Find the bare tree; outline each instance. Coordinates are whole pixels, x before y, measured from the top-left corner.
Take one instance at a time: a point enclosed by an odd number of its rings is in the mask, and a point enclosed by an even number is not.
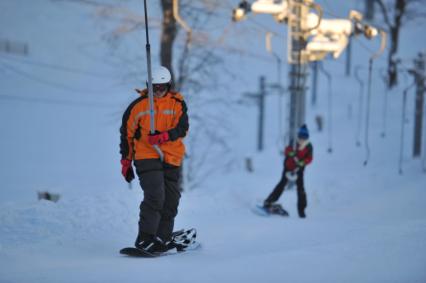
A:
[[[223,91],[216,91],[221,86],[217,79],[222,60],[218,53],[218,49],[212,48],[210,35],[200,30],[208,30],[209,25],[215,25],[214,20],[216,10],[221,4],[221,0],[205,0],[199,1],[179,0],[181,16],[194,31],[192,35],[186,32],[176,20],[173,14],[173,0],[161,0],[157,5],[161,8],[160,19],[156,19],[158,12],[149,14],[149,23],[150,29],[161,29],[159,57],[161,65],[170,69],[174,78],[174,89],[183,93],[189,106],[190,122],[190,136],[186,139],[187,149],[187,156],[185,160],[186,176],[187,183],[185,187],[189,189],[200,186],[207,175],[217,170],[224,170],[232,164],[233,160],[229,144],[231,130],[226,114],[232,107],[229,102],[224,96],[229,94]],[[57,2],[65,2],[82,4],[94,10],[96,14],[98,22],[100,21],[106,31],[102,37],[110,47],[111,56],[107,59],[125,70],[125,77],[127,81],[132,80],[139,84],[143,67],[144,55],[140,47],[136,53],[120,50],[120,46],[126,45],[130,47],[144,44],[143,39],[144,20],[143,10],[137,11],[129,9],[130,1],[123,7],[123,2],[116,0],[103,1],[97,0],[51,0]],[[156,39],[151,35],[151,43]],[[154,10],[151,3],[150,10]]]
[[[422,9],[422,0],[376,0],[376,2],[379,6],[382,13],[384,22],[387,26],[390,37],[390,47],[388,55],[388,87],[391,88],[397,85],[398,81],[398,69],[397,71],[398,64],[397,53],[398,51],[401,28],[403,24],[420,17],[424,16],[424,13],[420,12]]]
[[[178,27],[175,19],[173,15],[173,0],[161,0],[162,14],[163,14],[162,25],[161,41],[160,50],[160,56],[161,64],[171,70],[173,81],[175,81],[174,78],[175,78],[173,70],[173,47],[178,31]]]
[[[161,0],[163,14],[160,57],[162,64],[174,72],[174,89],[183,92],[190,107],[190,134],[186,142],[187,146],[187,153],[184,161],[185,189],[192,189],[200,186],[207,176],[215,171],[227,168],[232,162],[231,150],[228,142],[230,130],[224,114],[230,109],[229,102],[216,93],[213,98],[208,94],[218,88],[217,81],[217,73],[222,61],[216,50],[212,48],[207,34],[201,32],[211,23],[219,1],[215,0],[191,1],[179,1],[179,9],[181,16],[190,27],[191,31],[187,31],[180,26],[173,15],[173,0]],[[220,111],[212,110],[214,104]]]
[[[204,179],[214,171],[224,169],[232,163],[231,150],[228,142],[230,130],[224,114],[230,109],[229,102],[214,90],[218,88],[217,81],[217,73],[222,61],[219,56],[206,39],[209,36],[199,31],[204,29],[212,19],[215,9],[217,0],[205,0],[203,1],[180,1],[180,9],[182,18],[187,22],[191,29],[190,33],[178,25],[176,30],[180,32],[180,37],[175,33],[173,38],[164,34],[164,25],[165,17],[170,14],[163,9],[163,34],[161,44],[166,52],[161,54],[161,61],[170,63],[176,67],[174,88],[184,93],[191,107],[190,137],[187,141],[187,157],[185,161],[184,171],[186,183],[184,185],[186,189],[192,189],[200,186]],[[165,61],[173,58],[171,51],[178,53],[176,61]],[[215,97],[210,96],[210,92],[215,92]],[[214,106],[222,111],[214,111]],[[174,28],[178,24],[174,20]],[[175,43],[175,49],[170,47]],[[172,39],[177,41],[171,43]],[[167,0],[170,5],[171,0]]]

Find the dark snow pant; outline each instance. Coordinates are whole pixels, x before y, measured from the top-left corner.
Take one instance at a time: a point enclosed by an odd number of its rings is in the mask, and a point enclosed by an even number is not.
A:
[[[297,204],[299,216],[304,217],[305,213],[304,212],[307,205],[307,199],[304,186],[304,168],[302,168],[297,171],[297,178],[296,183],[298,200]],[[284,168],[281,179],[274,189],[265,201],[271,203],[275,202],[279,199],[283,192],[288,182],[286,175],[287,171]]]
[[[141,187],[144,193],[144,198],[140,205],[139,232],[137,241],[144,236],[158,236],[164,241],[170,240],[174,225],[174,221],[177,211],[181,194],[179,190],[179,182],[181,167],[174,166],[160,161],[159,159],[146,159],[144,160],[135,160],[134,163]]]

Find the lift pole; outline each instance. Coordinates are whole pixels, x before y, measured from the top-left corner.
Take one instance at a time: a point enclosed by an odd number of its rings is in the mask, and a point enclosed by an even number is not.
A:
[[[289,126],[290,142],[294,147],[295,145],[297,134],[297,130],[301,125],[305,123],[306,103],[306,89],[307,67],[307,57],[304,51],[306,47],[308,36],[305,25],[307,15],[309,11],[309,8],[304,0],[289,0],[289,17],[288,22],[289,26],[288,39],[288,58],[291,65],[289,74],[290,82],[289,90],[290,94],[290,113]]]

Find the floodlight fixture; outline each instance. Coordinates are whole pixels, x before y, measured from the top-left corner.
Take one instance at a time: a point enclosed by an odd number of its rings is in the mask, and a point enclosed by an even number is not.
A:
[[[242,0],[239,4],[237,8],[233,9],[232,14],[232,20],[235,22],[241,21],[245,19],[247,14],[250,12],[251,8],[250,9],[250,5],[246,0]]]

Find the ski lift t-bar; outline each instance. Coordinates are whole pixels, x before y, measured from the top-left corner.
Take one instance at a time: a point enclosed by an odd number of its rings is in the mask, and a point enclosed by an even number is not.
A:
[[[145,25],[146,35],[146,52],[147,60],[148,82],[148,94],[149,102],[150,124],[150,133],[153,134],[155,133],[155,123],[154,102],[153,91],[152,80],[151,59],[150,50],[149,35],[148,30],[148,26],[147,7],[146,0],[144,0]],[[158,145],[153,145],[154,149],[156,150],[160,157],[160,160],[163,161],[164,159],[164,155]]]

